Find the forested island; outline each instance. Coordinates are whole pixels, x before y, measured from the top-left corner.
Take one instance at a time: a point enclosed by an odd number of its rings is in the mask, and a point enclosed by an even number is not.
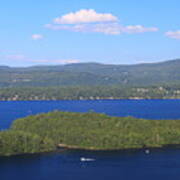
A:
[[[176,120],[152,120],[138,119],[131,117],[111,117],[104,114],[98,114],[93,112],[83,113],[63,112],[55,111],[44,114],[33,115],[23,118],[14,121],[10,129],[6,130],[0,132],[0,156],[5,156],[28,153],[35,153],[56,151],[59,148],[94,150],[116,150],[129,149],[152,148],[159,148],[170,145],[180,145],[180,121]]]

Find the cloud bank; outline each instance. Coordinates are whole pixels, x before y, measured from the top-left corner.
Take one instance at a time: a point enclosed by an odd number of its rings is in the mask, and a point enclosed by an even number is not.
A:
[[[53,30],[66,30],[74,32],[79,32],[90,33],[94,32],[95,33],[101,33],[109,35],[118,35],[124,33],[133,34],[137,33],[154,32],[158,31],[158,28],[154,27],[145,27],[141,25],[129,26],[123,26],[117,23],[110,23],[102,24],[104,23],[101,23],[97,24],[81,24],[70,26],[65,25],[61,26],[51,24],[47,24],[45,27],[50,29]]]
[[[154,27],[145,27],[142,25],[131,25],[125,26],[119,23],[119,18],[111,14],[107,13],[101,14],[103,13],[97,13],[95,10],[91,9],[83,9],[74,13],[70,13],[54,19],[53,23],[45,25],[46,28],[53,30],[65,30],[74,32],[93,33],[101,33],[109,35],[118,35],[123,33],[127,33],[131,34],[149,32],[154,32],[158,31],[158,28]]]
[[[176,31],[169,31],[165,33],[166,36],[170,38],[177,39],[179,39],[180,41],[180,30]]]

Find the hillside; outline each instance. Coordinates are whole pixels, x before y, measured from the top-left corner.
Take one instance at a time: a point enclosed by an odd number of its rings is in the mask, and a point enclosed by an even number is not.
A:
[[[165,83],[168,84],[175,83],[180,84],[180,59],[157,63],[144,64],[130,65],[109,65],[94,63],[84,63],[72,64],[56,66],[39,66],[24,68],[15,68],[4,66],[0,66],[0,87],[38,87],[67,86],[88,86],[92,85],[101,86],[105,85],[108,86],[116,85],[137,86],[155,85],[161,83],[161,84]]]

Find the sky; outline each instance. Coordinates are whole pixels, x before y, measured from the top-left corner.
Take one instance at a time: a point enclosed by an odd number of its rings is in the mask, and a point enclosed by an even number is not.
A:
[[[98,62],[108,64],[126,64],[149,63],[162,61],[180,58],[180,25],[179,14],[180,0],[153,0],[149,1],[141,0],[50,0],[12,0],[1,1],[0,12],[0,65],[17,66],[50,65],[55,65],[71,63]]]

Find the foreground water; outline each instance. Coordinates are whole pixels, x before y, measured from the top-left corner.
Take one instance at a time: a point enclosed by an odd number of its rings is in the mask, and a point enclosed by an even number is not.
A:
[[[180,149],[162,149],[160,150],[152,150],[147,154],[144,150],[130,151],[106,152],[73,151],[64,151],[56,153],[43,154],[39,155],[31,155],[8,157],[0,157],[0,180],[49,180],[57,180],[55,179],[68,180],[74,179],[81,180],[108,180],[112,179],[125,180],[157,180],[180,180]],[[3,129],[8,128],[14,119],[37,113],[46,112],[57,109],[67,111],[85,112],[91,110],[104,113],[115,116],[132,116],[140,118],[153,119],[180,119],[180,100],[104,100],[99,101],[58,101],[20,102],[0,102],[0,128]],[[92,161],[81,161],[83,157]]]

